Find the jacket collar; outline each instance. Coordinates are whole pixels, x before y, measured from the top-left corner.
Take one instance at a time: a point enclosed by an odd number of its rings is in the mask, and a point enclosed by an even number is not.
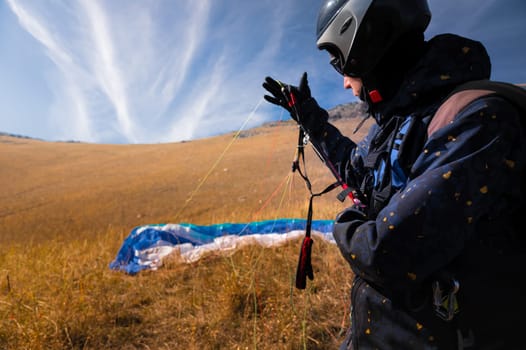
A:
[[[471,80],[489,79],[491,70],[490,59],[482,43],[453,34],[442,34],[433,38],[426,43],[421,57],[414,66],[410,68],[403,74],[395,94],[390,98],[385,99],[378,103],[374,103],[365,96],[370,112],[376,120],[378,124],[382,125],[394,115],[421,114],[426,114],[430,113],[429,109],[436,109],[442,100],[458,85]],[[372,80],[364,80],[364,86],[369,87]]]

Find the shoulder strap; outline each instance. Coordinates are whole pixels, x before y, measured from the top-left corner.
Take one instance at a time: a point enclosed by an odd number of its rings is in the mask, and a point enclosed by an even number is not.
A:
[[[444,101],[437,110],[429,124],[427,131],[429,137],[436,131],[449,123],[456,114],[470,102],[479,97],[487,95],[496,94],[505,99],[521,111],[524,116],[521,120],[526,127],[526,90],[516,85],[510,83],[487,80],[477,80],[464,83],[456,87],[444,100]]]
[[[458,92],[466,90],[489,90],[493,91],[500,96],[505,98],[512,103],[523,112],[526,113],[526,90],[518,86],[511,83],[487,80],[478,80],[476,81],[471,81],[463,84],[454,89],[451,93],[450,96]]]

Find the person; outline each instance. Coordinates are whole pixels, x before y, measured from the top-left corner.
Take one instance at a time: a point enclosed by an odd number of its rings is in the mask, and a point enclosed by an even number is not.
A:
[[[526,349],[526,338],[522,335],[523,321],[526,317],[526,297],[524,263],[524,235],[521,228],[525,199],[525,141],[520,109],[504,97],[485,89],[470,89],[451,94],[456,88],[469,81],[489,80],[491,70],[490,59],[482,43],[454,34],[441,34],[426,40],[424,34],[431,19],[427,0],[324,0],[318,16],[317,29],[317,47],[329,53],[330,63],[343,76],[344,86],[363,100],[375,122],[366,137],[357,144],[328,122],[328,114],[311,95],[306,72],[296,87],[270,77],[264,78],[265,100],[286,109],[330,160],[357,199],[336,216],[333,229],[334,237],[343,256],[349,264],[354,277],[351,289],[351,322],[342,349]]]

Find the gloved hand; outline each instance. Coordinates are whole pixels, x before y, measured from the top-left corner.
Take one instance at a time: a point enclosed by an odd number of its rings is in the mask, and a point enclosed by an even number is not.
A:
[[[282,107],[286,109],[297,123],[300,124],[309,136],[317,138],[322,134],[328,119],[328,114],[326,110],[322,109],[311,95],[311,93],[307,78],[307,72],[303,73],[299,87],[286,84],[270,77],[266,77],[263,86],[271,95],[264,95],[264,98],[269,102]]]

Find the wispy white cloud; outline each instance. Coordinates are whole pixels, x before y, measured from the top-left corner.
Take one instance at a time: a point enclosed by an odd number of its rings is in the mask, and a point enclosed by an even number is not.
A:
[[[58,65],[69,64],[73,61],[72,60],[69,54],[62,46],[55,37],[38,18],[28,11],[24,7],[14,0],[6,0],[11,9],[17,16],[22,27],[26,30],[47,49],[48,56]]]
[[[200,46],[204,44],[211,6],[211,1],[200,1],[197,3],[185,3],[185,8],[183,12],[190,15],[183,19],[183,17],[175,18],[174,20],[181,22],[176,31],[170,31],[170,35],[174,36],[174,47],[168,48],[172,53],[169,62],[164,62],[163,66],[168,66],[168,70],[162,72],[162,75],[158,76],[163,80],[161,94],[164,104],[167,106],[178,93],[185,81],[193,63],[197,61],[195,56]]]
[[[75,133],[71,137],[89,137],[91,141],[104,141],[89,131],[90,124],[100,122],[105,118],[102,124],[116,129],[114,137],[122,137],[124,142],[153,142],[152,136],[166,139],[192,137],[193,131],[207,110],[210,101],[217,93],[219,76],[206,78],[210,71],[192,73],[192,66],[196,64],[196,51],[206,52],[206,48],[201,48],[208,28],[207,21],[211,7],[211,1],[201,1],[197,4],[179,4],[179,15],[172,18],[173,26],[163,26],[155,21],[152,3],[145,3],[146,7],[134,6],[127,9],[127,13],[116,16],[110,14],[111,10],[94,0],[81,1],[71,5],[67,12],[72,13],[72,27],[62,27],[53,32],[53,17],[28,4],[23,5],[13,0],[9,0],[10,7],[17,16],[21,24],[44,48],[63,76],[53,80],[62,82],[62,88],[55,87],[55,92],[63,95],[56,98],[70,111],[60,111],[60,103],[54,103],[53,113],[62,113],[77,122],[75,127],[66,129]],[[186,90],[199,90],[199,100],[188,99]],[[152,120],[164,125],[162,129],[150,130]],[[180,120],[175,122],[162,117],[165,113]],[[194,81],[201,81],[202,85],[198,89],[193,86]],[[175,123],[177,131],[165,125]],[[165,129],[170,129],[167,136],[161,136]],[[108,102],[107,108],[100,106]]]
[[[89,27],[88,32],[93,43],[93,47],[92,56],[88,58],[91,65],[90,71],[93,72],[95,78],[100,88],[105,94],[115,110],[115,112],[121,131],[128,141],[132,142],[136,142],[137,138],[135,134],[133,118],[129,106],[125,82],[121,75],[126,73],[121,71],[115,52],[115,46],[108,23],[109,22],[106,14],[96,1],[90,0],[83,0],[78,3],[87,16],[87,20]]]
[[[302,26],[290,18],[304,15],[294,3],[271,0],[256,2],[236,1],[227,5],[223,2],[204,0],[197,2],[149,1],[137,3],[84,0],[64,3],[58,2],[47,3],[45,9],[30,1],[8,0],[9,7],[16,15],[22,27],[40,43],[55,66],[59,75],[48,73],[55,97],[50,112],[56,125],[62,126],[61,138],[75,138],[97,142],[151,142],[184,140],[237,129],[249,115],[264,93],[260,85],[265,75],[271,74],[292,82],[299,78],[300,66],[309,61],[294,51],[288,37]],[[261,122],[275,114],[270,107],[266,106],[255,114],[254,120]]]
[[[44,73],[54,100],[40,110],[48,109],[46,115],[36,117],[52,121],[53,133],[57,139],[77,139],[96,142],[134,142],[145,143],[184,140],[237,130],[252,113],[251,126],[280,116],[282,110],[266,103],[258,104],[265,92],[261,86],[264,76],[269,75],[292,84],[297,83],[303,71],[308,71],[312,90],[320,105],[328,108],[336,104],[353,100],[352,95],[342,89],[341,77],[329,67],[326,56],[315,48],[315,21],[320,2],[316,0],[261,0],[256,2],[240,0],[203,0],[197,1],[145,0],[140,2],[91,0],[41,2],[29,0],[5,0],[21,27],[40,45],[55,69]],[[466,0],[466,4],[450,1],[430,0],[434,18],[430,28],[435,34],[447,30],[487,35],[486,23],[481,23],[496,6],[496,0],[481,3],[474,0]]]
[[[63,91],[68,98],[60,99],[61,104],[68,104],[74,112],[74,116],[76,122],[72,125],[71,121],[57,121],[57,125],[63,126],[64,130],[73,131],[73,135],[68,135],[71,137],[78,137],[85,140],[92,140],[96,138],[93,132],[89,114],[82,92],[78,87],[75,80],[70,73],[81,73],[76,70],[75,64],[70,52],[65,47],[60,38],[51,29],[47,27],[45,22],[20,4],[12,0],[8,0],[7,2],[11,9],[16,15],[22,27],[39,42],[43,45],[48,56],[64,74],[59,80],[61,83],[55,85],[57,91]],[[50,109],[54,109],[59,113],[63,114],[63,109],[56,104]],[[61,136],[66,138],[69,136],[65,133]]]

